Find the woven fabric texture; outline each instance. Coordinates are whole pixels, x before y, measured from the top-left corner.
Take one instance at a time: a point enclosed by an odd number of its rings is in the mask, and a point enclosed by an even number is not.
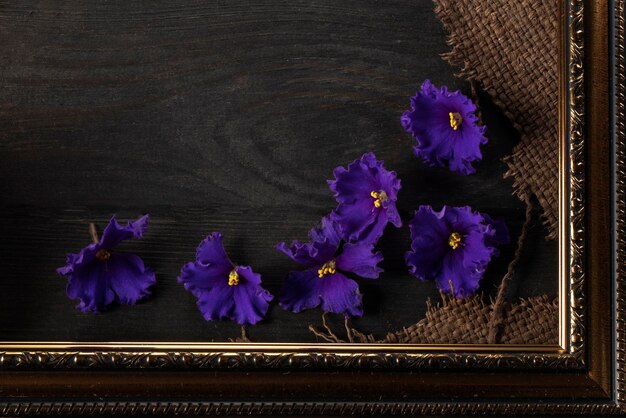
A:
[[[505,159],[508,169],[504,176],[513,178],[514,192],[523,201],[528,203],[530,196],[535,196],[543,210],[544,219],[549,231],[548,238],[552,239],[556,237],[558,226],[558,49],[557,39],[558,2],[554,0],[520,0],[516,1],[500,0],[434,0],[436,14],[448,32],[448,43],[453,49],[443,56],[450,64],[460,69],[459,76],[479,84],[512,122],[520,135],[520,140],[509,157]]]
[[[487,303],[481,295],[458,299],[442,294],[442,303],[435,306],[429,302],[426,317],[415,324],[396,332],[390,333],[380,341],[373,335],[363,333],[351,327],[346,317],[345,329],[346,339],[338,337],[326,322],[325,316],[323,316],[323,329],[313,326],[308,327],[312,333],[324,341],[336,343],[389,343],[412,344],[487,344],[493,308],[493,304]],[[520,300],[513,304],[505,306],[501,332],[496,343],[507,344],[557,344],[559,328],[559,308],[557,299],[551,299],[544,295]]]
[[[398,332],[388,334],[383,341],[387,343],[436,344],[487,344],[492,305],[486,303],[479,295],[470,298],[460,299],[444,297],[442,306],[435,307],[429,306],[426,318],[413,325]],[[541,296],[528,299],[522,299],[512,305],[505,307],[504,312],[503,324],[498,343],[509,344],[558,344],[559,317],[557,300],[551,300],[546,296]]]

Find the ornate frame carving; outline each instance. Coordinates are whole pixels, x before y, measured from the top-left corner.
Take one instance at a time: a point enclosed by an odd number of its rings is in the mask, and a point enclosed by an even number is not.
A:
[[[0,379],[0,415],[119,414],[189,415],[238,414],[267,415],[340,415],[497,413],[501,414],[560,413],[573,414],[621,413],[626,394],[624,390],[626,293],[624,282],[626,255],[626,91],[624,69],[624,1],[563,0],[563,18],[560,113],[561,133],[561,191],[560,269],[561,337],[559,346],[415,346],[360,344],[310,346],[298,344],[110,344],[106,346],[64,343],[7,343],[0,347],[0,375],[10,379]],[[18,396],[48,400],[65,387],[74,391],[67,401],[1,401],[4,397]],[[614,128],[614,161],[610,162],[608,122],[611,114]],[[613,77],[609,77],[608,31],[612,32]],[[76,402],[70,399],[100,396],[112,401]],[[349,401],[337,396],[337,388],[350,392]],[[606,112],[610,91],[614,92],[611,112]],[[612,294],[615,306],[608,306],[603,299]],[[160,395],[168,395],[169,401],[149,401]],[[613,245],[602,241],[613,232]],[[355,394],[346,388],[353,386],[363,391]],[[371,372],[356,376],[350,372]],[[597,176],[603,170],[613,173]],[[412,371],[425,372],[417,377]],[[243,396],[241,389],[251,392]]]
[[[614,118],[612,122],[614,133],[613,149],[615,177],[613,188],[613,193],[615,224],[614,236],[615,248],[615,259],[614,270],[616,275],[615,284],[616,310],[615,314],[616,330],[616,391],[616,398],[619,403],[626,403],[626,394],[624,364],[626,360],[626,221],[626,52],[626,1],[620,0],[615,2],[612,18],[613,22],[612,44],[613,48],[612,83],[615,88],[612,104],[611,112]]]

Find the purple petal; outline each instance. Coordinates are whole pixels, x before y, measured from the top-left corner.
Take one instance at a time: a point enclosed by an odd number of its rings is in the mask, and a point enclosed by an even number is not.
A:
[[[292,312],[299,312],[306,309],[311,309],[321,305],[324,311],[360,317],[363,313],[361,303],[361,297],[357,283],[339,273],[331,274],[319,278],[315,269],[302,272],[290,272],[285,281],[280,302],[281,307]]]
[[[323,311],[352,316],[363,316],[362,301],[362,295],[360,294],[358,285],[355,281],[350,279],[340,273],[336,273],[325,276],[317,281],[319,282],[317,288],[321,295]]]
[[[209,321],[212,320],[229,319],[233,317],[235,309],[234,290],[234,286],[229,286],[227,281],[223,281],[210,288],[210,289],[199,292],[196,296],[198,297],[197,306],[205,320]]]
[[[401,225],[395,204],[400,186],[400,182],[395,172],[386,170],[382,161],[378,161],[373,153],[367,153],[349,165],[347,169],[339,167],[334,170],[335,179],[327,182],[334,193],[338,205],[331,215],[332,219],[340,226],[342,238],[348,241],[364,240],[375,241],[379,239],[391,215],[394,225]],[[378,198],[376,194],[382,194],[384,198]]]
[[[411,100],[411,110],[404,112],[401,118],[402,127],[413,135],[417,142],[415,153],[429,165],[446,166],[452,171],[462,175],[470,174],[476,172],[471,163],[482,160],[480,146],[488,141],[484,135],[485,127],[478,125],[478,119],[475,114],[476,108],[472,101],[459,92],[449,92],[445,86],[438,90],[427,80],[423,84],[421,89]],[[450,123],[450,113],[458,113],[463,119],[458,129],[453,129]]]
[[[439,288],[447,293],[451,292],[451,282],[455,296],[462,297],[473,294],[478,288],[484,272],[494,253],[494,248],[487,245],[487,241],[495,234],[495,230],[490,226],[485,224],[483,216],[469,207],[445,207],[439,212],[434,212],[429,206],[421,206],[411,223],[412,250],[406,254],[406,259],[412,273],[420,279],[435,279]],[[449,241],[453,233],[457,234],[460,240],[457,247],[452,247]]]
[[[212,265],[217,269],[218,268],[230,271],[234,266],[228,257],[223,246],[223,238],[220,232],[213,232],[206,237],[198,246],[196,252],[196,261],[197,261],[203,264]]]
[[[77,254],[67,254],[67,265],[56,270],[58,273],[68,278],[67,293],[70,298],[77,298],[81,300],[77,308],[84,312],[99,312],[116,299],[121,303],[128,304],[133,304],[148,294],[148,289],[155,281],[154,273],[145,267],[142,260],[135,255],[115,253],[108,251],[123,240],[134,238],[140,238],[147,228],[148,214],[133,222],[129,222],[127,226],[121,226],[113,216],[105,229],[99,242],[89,244]],[[102,249],[109,253],[109,258],[104,260],[98,259],[97,255]]]
[[[372,244],[361,243],[349,244],[344,245],[343,250],[340,255],[336,258],[336,265],[339,270],[354,273],[360,277],[369,278],[377,278],[383,270],[376,265],[384,259],[380,252],[373,253],[374,247]]]
[[[358,200],[369,198],[372,190],[380,190],[381,186],[380,182],[375,175],[370,169],[376,167],[377,163],[375,155],[371,152],[363,155],[360,159],[356,160],[349,165],[347,169],[340,167],[335,168],[333,172],[336,180],[328,180],[329,187],[335,194],[336,200],[340,203],[351,203]]]
[[[315,308],[321,304],[321,294],[317,288],[319,280],[318,275],[316,270],[308,270],[304,271],[293,271],[289,272],[283,284],[279,305],[284,309],[296,313],[309,309]]]
[[[397,177],[397,173],[394,171],[389,171],[385,169],[382,161],[381,160],[375,168],[376,175],[380,184],[380,189],[385,191],[388,197],[387,202],[383,203],[383,207],[392,206],[395,208],[395,202],[396,202],[398,193],[401,188],[401,180]]]
[[[104,230],[99,242],[100,247],[106,249],[110,249],[116,246],[122,241],[133,238],[141,238],[147,229],[149,217],[147,214],[130,223],[129,221],[125,227],[119,224],[115,216],[113,216]]]
[[[447,257],[444,261],[442,277],[447,283],[450,279],[454,283],[455,296],[462,297],[473,294],[477,289],[486,269],[494,254],[494,248],[487,245],[487,240],[493,236],[494,230],[483,223],[482,215],[468,207],[462,208],[450,208],[449,212],[455,219],[456,228],[463,236],[463,243],[458,249],[449,253],[454,253],[454,257]],[[442,290],[449,292],[449,285],[447,285]],[[458,213],[452,215],[453,211]]]
[[[185,264],[181,270],[181,274],[178,278],[178,282],[184,284],[185,289],[191,292],[198,297],[198,292],[205,291],[213,287],[219,283],[228,282],[228,275],[234,268],[223,247],[223,236],[218,232],[214,232],[205,238],[198,246],[196,252],[196,261]]]
[[[443,219],[445,212],[445,208],[440,212],[436,212],[429,206],[420,206],[409,224],[411,237],[411,250],[405,254],[405,259],[411,273],[420,280],[429,280],[437,277],[441,270],[443,258],[450,248],[448,244],[448,240],[452,231]]]
[[[220,260],[228,259],[223,249],[221,233],[214,233],[201,243],[197,253],[198,261],[187,263],[182,269],[178,281],[184,284],[185,288],[198,298],[197,306],[206,320],[231,319],[242,325],[247,324],[254,324],[261,320],[265,315],[273,297],[270,293],[261,287],[261,275],[255,272],[248,266],[234,266],[229,262],[220,262]],[[234,269],[238,275],[238,280],[236,284],[229,284],[229,275]],[[214,265],[208,260],[217,261]]]
[[[473,294],[477,289],[487,267],[496,250],[492,244],[497,231],[492,226],[486,223],[484,215],[474,211],[469,207],[445,207],[439,212],[434,212],[430,206],[421,206],[410,223],[412,243],[411,250],[405,254],[406,260],[412,274],[423,280],[434,279],[441,290],[450,293],[453,287],[455,296],[462,297]],[[453,233],[458,235],[458,246],[454,247],[449,242]],[[503,223],[496,226],[501,229],[499,239],[505,238],[506,228]]]
[[[237,266],[235,269],[239,276],[240,283],[244,283],[256,285],[260,285],[262,281],[261,278],[261,274],[254,272],[251,267],[247,266]]]
[[[478,286],[478,280],[469,279],[466,277],[469,272],[463,267],[463,254],[459,251],[452,251],[447,253],[442,262],[442,269],[436,280],[437,287],[444,292],[449,294],[452,293],[452,289],[454,289],[454,295],[460,297],[466,296],[474,293]]]
[[[199,293],[212,288],[218,284],[228,282],[228,276],[232,268],[226,268],[222,265],[203,264],[202,262],[195,261],[197,262],[189,262],[184,265],[177,280],[184,285],[185,289],[189,291],[197,297],[198,297]]]
[[[368,196],[368,199],[358,200],[351,204],[341,204],[330,214],[331,218],[341,226],[342,234],[347,241],[356,240],[363,236],[368,236],[372,239],[378,239],[374,234],[366,233],[372,223],[376,221],[383,208],[374,208],[372,202],[372,198]]]
[[[156,281],[154,272],[147,268],[139,257],[133,254],[112,253],[109,260],[103,262],[106,266],[106,273],[109,285],[116,295],[116,300],[122,304],[133,304],[150,294],[149,288],[154,285]]]
[[[83,248],[78,254],[66,253],[66,265],[62,267],[56,269],[58,274],[66,276],[72,273],[76,268],[82,264],[85,264],[95,259],[95,255],[100,248],[99,244],[92,243]]]
[[[340,239],[336,224],[328,217],[323,217],[320,225],[314,228],[309,232],[310,242],[304,244],[296,240],[293,241],[290,246],[283,242],[279,243],[276,248],[297,262],[306,266],[310,267],[324,263],[332,259],[338,248],[340,243]]]
[[[302,243],[297,240],[293,240],[290,246],[283,242],[278,243],[275,248],[289,257],[296,262],[310,267],[324,262],[317,259],[318,252],[312,243]]]
[[[377,242],[383,234],[389,222],[387,211],[381,210],[376,219],[371,225],[363,231],[359,237],[359,241],[362,242],[376,244]]]
[[[108,304],[113,302],[115,295],[107,284],[104,264],[98,260],[94,260],[90,262],[75,265],[73,270],[68,277],[67,289],[66,289],[68,297],[72,299],[79,299],[78,309],[85,313],[102,312]]]
[[[484,219],[486,224],[490,226],[494,231],[493,236],[486,236],[486,244],[494,248],[494,255],[498,255],[498,251],[496,247],[500,245],[504,245],[510,243],[510,236],[509,231],[503,219],[502,218],[492,219],[489,215],[485,213],[481,213]]]
[[[479,286],[479,282],[484,273],[486,265],[476,261],[473,257],[476,257],[476,249],[468,251],[475,254],[468,254],[463,251],[454,251],[450,252],[444,257],[442,269],[441,273],[437,279],[437,287],[446,293],[450,293],[453,287],[455,297],[465,297],[474,294]],[[490,256],[490,252],[486,251]]]
[[[392,205],[389,205],[389,206],[386,211],[388,221],[398,228],[402,227],[402,222],[399,214],[395,205],[396,204]]]
[[[309,237],[311,241],[328,243],[331,248],[339,246],[341,239],[337,224],[327,215],[322,218],[319,226],[312,228],[309,232]],[[333,252],[334,255],[334,249]]]
[[[260,285],[249,282],[245,282],[233,287],[235,288],[233,293],[234,303],[234,311],[231,318],[241,325],[249,324],[252,325],[263,319],[267,312],[269,304],[273,297],[267,290],[263,289]]]

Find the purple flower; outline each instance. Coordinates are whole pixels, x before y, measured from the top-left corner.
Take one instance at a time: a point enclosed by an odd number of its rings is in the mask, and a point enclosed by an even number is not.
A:
[[[487,266],[494,255],[499,255],[495,246],[507,243],[509,239],[508,231],[503,221],[494,221],[487,215],[474,211],[469,207],[452,207],[444,206],[440,212],[436,212],[429,206],[420,206],[410,223],[411,240],[411,250],[406,253],[405,258],[410,271],[416,277],[422,280],[435,280],[438,288],[450,294],[452,285],[455,296],[462,297],[473,294],[477,289]]]
[[[412,110],[404,112],[401,118],[401,122],[404,129],[412,134],[418,143],[414,148],[415,154],[428,164],[432,166],[443,166],[448,165],[450,170],[461,175],[467,175],[475,172],[472,162],[482,160],[480,145],[487,143],[487,139],[484,135],[486,127],[478,125],[478,117],[474,114],[476,107],[472,101],[458,91],[450,93],[445,86],[438,90],[429,80],[425,80],[421,88],[411,99],[411,106]]]
[[[265,315],[273,296],[261,286],[261,275],[254,272],[249,266],[237,266],[232,263],[225,252],[222,242],[222,235],[218,232],[214,232],[201,242],[196,251],[196,261],[187,263],[182,269],[178,281],[198,299],[197,305],[204,318],[208,321],[226,318],[233,320],[241,325],[258,323]]]
[[[377,160],[375,155],[371,152],[365,154],[359,159],[350,164],[347,169],[342,167],[337,167],[334,171],[335,180],[328,180],[329,187],[334,193],[339,206],[329,215],[339,226],[342,238],[347,241],[376,242],[382,234],[388,222],[390,222],[397,227],[401,227],[402,223],[396,207],[397,194],[401,186],[395,172],[386,170],[383,166],[383,162]]]
[[[343,272],[350,272],[365,278],[377,278],[383,270],[376,265],[384,258],[379,252],[373,254],[373,243],[345,243],[340,250],[341,238],[336,224],[328,217],[324,217],[320,226],[312,229],[309,234],[310,242],[303,244],[295,240],[289,247],[284,242],[277,245],[277,249],[284,253],[297,262],[306,266],[307,270],[290,272],[284,282],[280,304],[284,309],[296,312],[321,306],[323,311],[354,316],[363,315],[361,294],[357,283],[345,276]]]
[[[85,313],[103,311],[105,307],[115,301],[119,303],[132,305],[149,294],[149,287],[156,282],[154,272],[147,268],[139,257],[133,254],[113,252],[113,248],[123,241],[132,238],[140,238],[147,228],[148,214],[130,223],[126,226],[119,225],[114,215],[98,241],[94,225],[91,229],[94,242],[85,247],[77,254],[67,254],[67,265],[56,270],[68,279],[67,294],[71,299],[79,299],[78,309]]]

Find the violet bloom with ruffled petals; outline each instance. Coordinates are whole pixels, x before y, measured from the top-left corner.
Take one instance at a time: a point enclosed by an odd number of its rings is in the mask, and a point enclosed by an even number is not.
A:
[[[395,172],[385,170],[382,161],[378,161],[372,152],[365,154],[346,168],[338,166],[334,171],[335,179],[327,182],[334,193],[339,206],[329,215],[339,226],[342,238],[351,242],[357,241],[375,243],[382,235],[385,228],[389,222],[397,227],[401,227],[402,223],[396,207],[397,194],[400,189],[401,184]]]
[[[498,255],[497,245],[508,243],[509,239],[508,229],[502,220],[494,221],[487,215],[474,211],[469,207],[452,207],[444,206],[442,210],[436,213],[431,206],[420,206],[410,222],[411,250],[406,253],[405,258],[411,274],[422,280],[435,280],[437,285],[443,292],[451,293],[452,287],[456,297],[463,297],[473,294],[477,289],[492,256]]]
[[[234,265],[227,256],[222,242],[223,236],[218,232],[214,232],[201,242],[197,249],[195,262],[190,262],[183,266],[178,282],[183,283],[185,288],[198,298],[197,305],[204,318],[208,320],[230,319],[241,325],[256,324],[265,316],[273,296],[261,286],[261,275],[253,271],[250,267]]]
[[[66,266],[59,268],[56,272],[68,278],[67,295],[72,299],[79,299],[78,309],[86,313],[103,311],[106,306],[114,302],[132,305],[151,293],[149,289],[156,281],[154,272],[145,266],[141,258],[133,254],[115,252],[111,250],[123,241],[132,238],[140,238],[147,228],[148,214],[133,222],[129,222],[126,226],[119,225],[114,215],[98,241],[94,235],[95,242],[89,245],[76,254],[68,254]]]
[[[280,303],[284,309],[294,312],[315,308],[321,305],[322,311],[353,316],[363,316],[362,297],[357,283],[343,274],[348,272],[364,278],[376,279],[383,270],[376,265],[384,258],[379,252],[373,253],[373,243],[346,243],[339,249],[342,241],[336,224],[328,217],[324,217],[320,226],[312,229],[309,234],[310,242],[303,244],[294,240],[289,247],[284,242],[277,245],[277,249],[284,253],[297,262],[306,266],[307,270],[290,272],[284,282]]]
[[[428,164],[432,166],[448,166],[451,171],[463,175],[473,174],[476,170],[471,163],[482,160],[480,145],[487,143],[487,139],[484,135],[486,128],[479,125],[475,104],[459,91],[449,92],[445,86],[437,89],[429,80],[425,80],[420,90],[411,99],[411,110],[405,111],[401,118],[401,122],[404,129],[412,134],[418,143],[414,148],[415,154]]]

